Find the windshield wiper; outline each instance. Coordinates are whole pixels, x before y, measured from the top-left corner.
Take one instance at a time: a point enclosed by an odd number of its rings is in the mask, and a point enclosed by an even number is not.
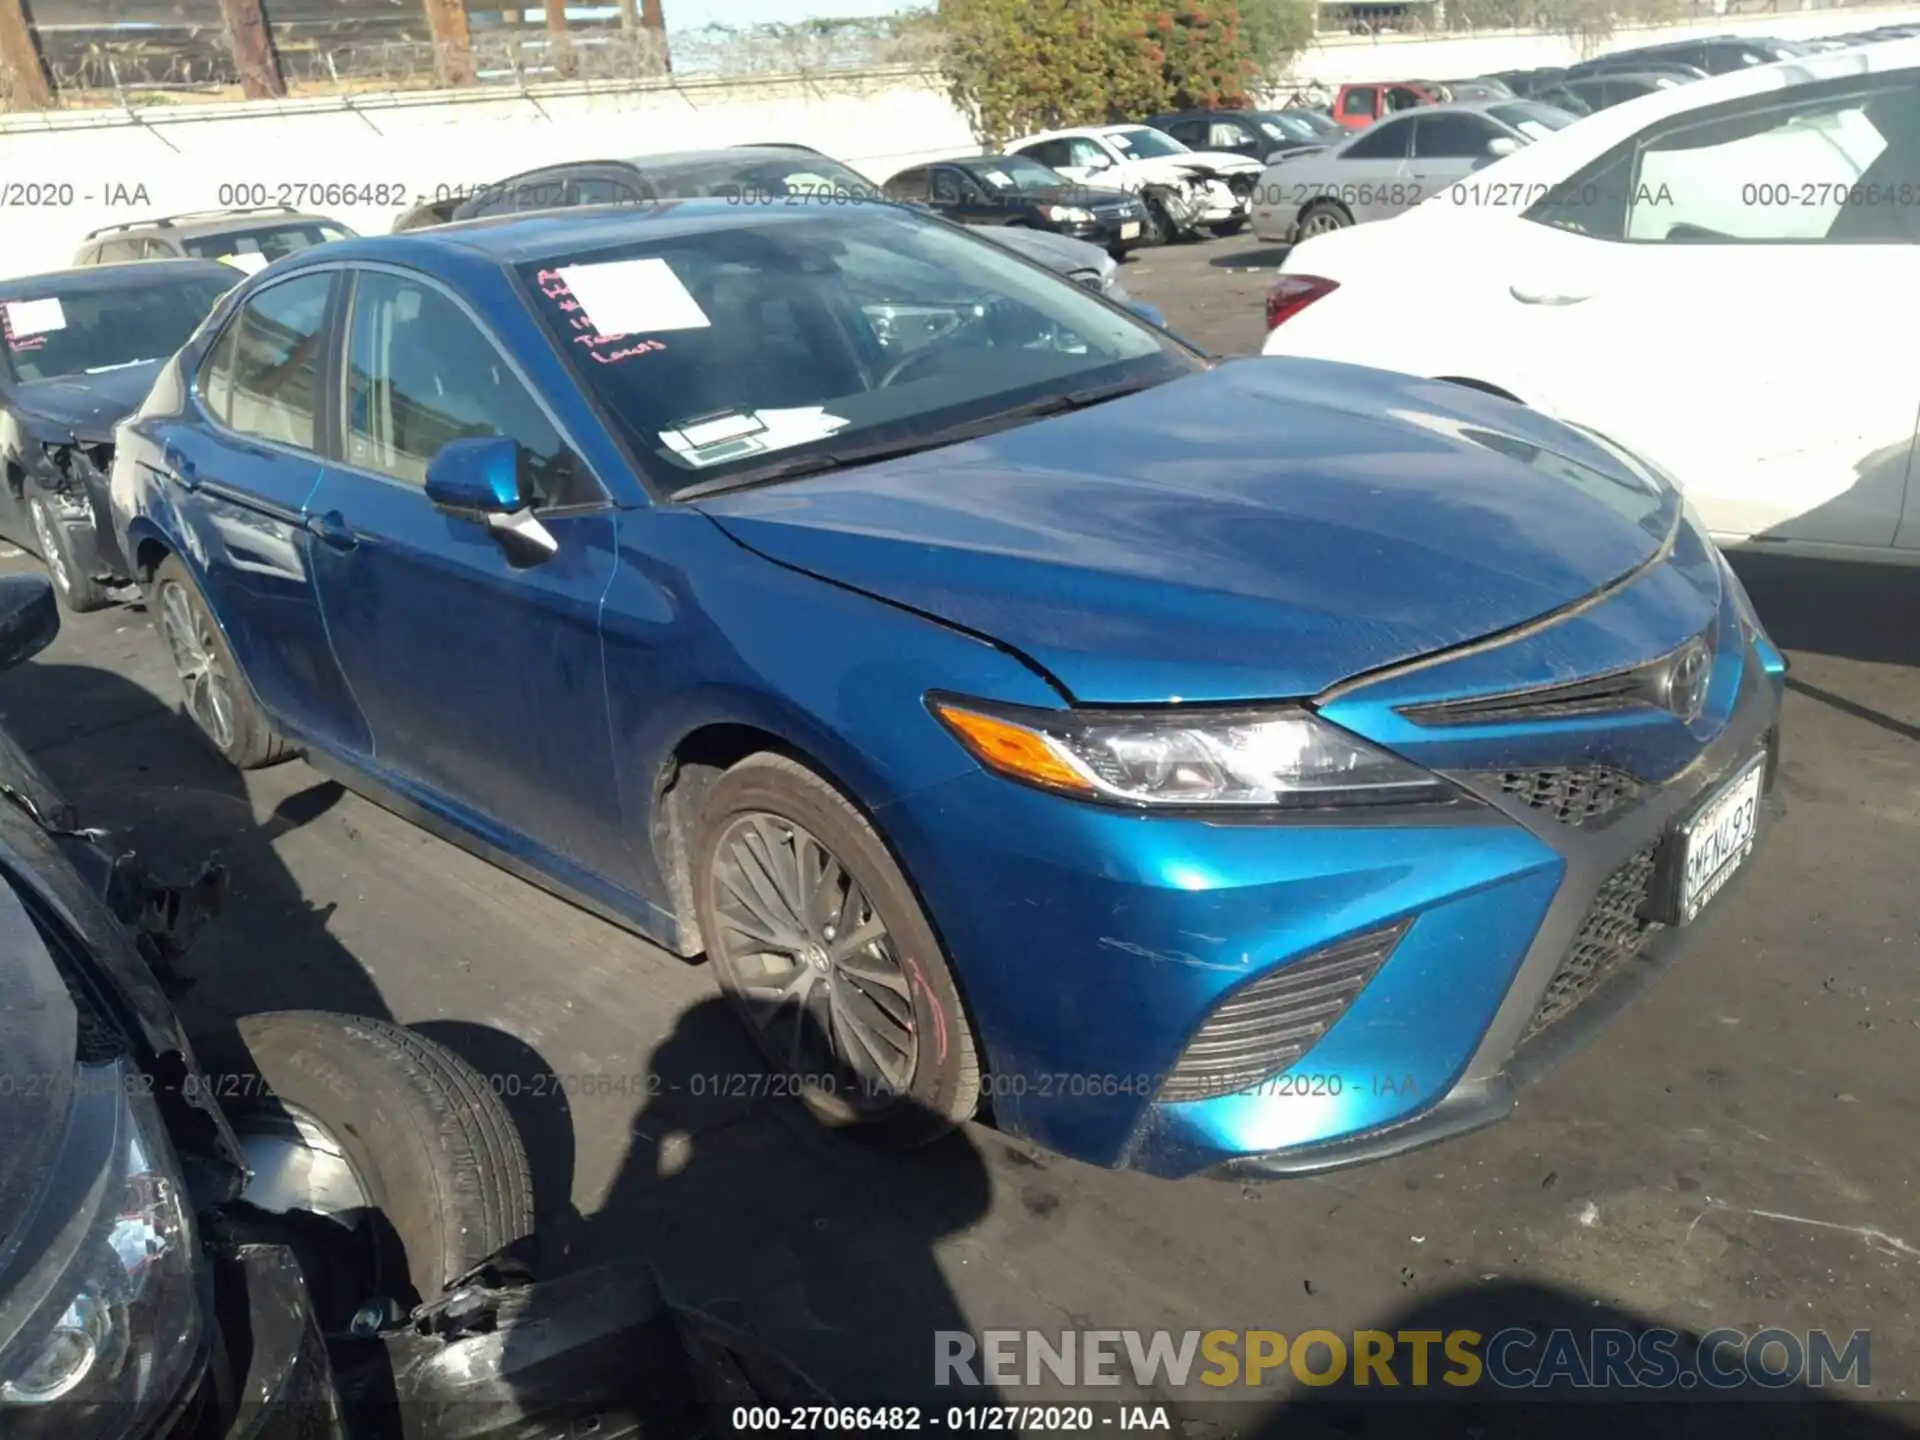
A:
[[[1052,395],[923,436],[779,459],[741,474],[699,482],[675,492],[675,499],[689,500],[836,469],[881,461],[957,444],[991,434],[1022,422],[1086,408],[1148,389],[1162,382],[1134,380]]]

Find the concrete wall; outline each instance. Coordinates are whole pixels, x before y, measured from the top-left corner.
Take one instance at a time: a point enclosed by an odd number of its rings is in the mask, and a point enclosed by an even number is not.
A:
[[[777,140],[810,144],[879,179],[910,163],[971,149],[970,128],[932,79],[902,70],[805,78],[645,84],[556,84],[525,91],[489,89],[148,108],[136,111],[67,111],[0,117],[0,275],[26,274],[65,265],[90,229],[144,217],[266,201],[322,211],[365,233],[384,232],[401,211],[420,201],[545,163]],[[1440,79],[1579,59],[1569,39],[1534,35],[1488,35],[1437,40],[1332,38],[1302,54],[1292,75],[1321,83],[1425,76]],[[1735,31],[1794,38],[1920,19],[1920,9],[1848,9],[1724,19],[1709,26],[1663,27],[1659,39]],[[386,186],[385,200],[341,199],[341,187]],[[1604,49],[1625,48],[1654,38],[1645,30],[1619,34]]]

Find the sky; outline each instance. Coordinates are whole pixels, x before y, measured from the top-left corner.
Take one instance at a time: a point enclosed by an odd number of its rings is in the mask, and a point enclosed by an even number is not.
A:
[[[914,0],[662,0],[662,8],[669,31],[698,29],[712,23],[740,26],[777,22],[794,23],[818,17],[859,18],[885,16],[914,6]]]

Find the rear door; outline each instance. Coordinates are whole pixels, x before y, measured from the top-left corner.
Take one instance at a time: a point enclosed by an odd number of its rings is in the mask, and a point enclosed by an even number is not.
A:
[[[1920,168],[1920,126],[1914,123],[1915,72],[1904,70],[1796,87],[1658,121],[1561,185],[1518,224],[1509,263],[1511,313],[1500,332],[1554,359],[1536,370],[1540,399],[1642,450],[1679,474],[1708,526],[1718,535],[1882,547],[1892,544],[1905,508],[1920,400],[1920,375],[1890,338],[1903,333],[1902,298],[1920,292],[1920,210],[1901,198]]]
[[[1386,218],[1423,199],[1429,192],[1420,190],[1410,174],[1413,116],[1384,120],[1347,144],[1335,157],[1311,156],[1301,163],[1315,175],[1330,178],[1325,193],[1349,211],[1356,223]]]
[[[599,609],[615,568],[616,513],[512,358],[465,303],[429,277],[397,268],[358,268],[346,307],[342,404],[329,458],[311,501],[315,582],[337,657],[371,728],[375,769],[513,853],[529,843],[597,875],[617,874],[628,851],[614,781],[599,632]],[[437,510],[423,489],[427,465],[448,439],[491,434],[512,436],[541,499],[533,512],[559,545],[543,563],[517,568],[483,522]]]
[[[294,734],[332,749],[364,753],[367,741],[359,710],[332,656],[312,580],[305,507],[322,474],[316,440],[327,404],[330,345],[340,271],[306,271],[259,288],[229,320],[194,378],[195,423],[169,423],[157,429],[167,471],[162,480],[175,507],[187,553],[246,678],[266,709]]]

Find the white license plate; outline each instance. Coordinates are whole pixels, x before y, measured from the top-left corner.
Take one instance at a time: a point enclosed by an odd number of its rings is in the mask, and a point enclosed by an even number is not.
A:
[[[1760,757],[1719,790],[1683,829],[1679,918],[1681,924],[1690,923],[1715,896],[1752,851],[1756,840],[1765,757]]]
[[[1120,238],[1124,240],[1137,238],[1140,234],[1142,227],[1140,222],[1124,222],[1120,228]]]

